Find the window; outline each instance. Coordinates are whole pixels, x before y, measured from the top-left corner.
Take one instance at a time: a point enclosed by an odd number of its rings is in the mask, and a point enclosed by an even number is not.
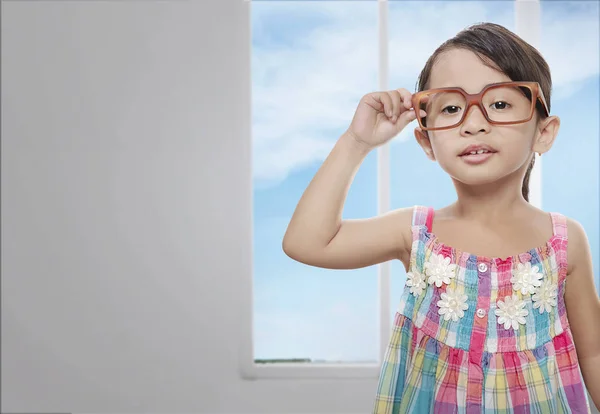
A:
[[[599,82],[599,3],[584,1],[545,1],[540,4],[543,24],[543,33],[540,44],[540,50],[547,59],[552,70],[553,86],[551,111],[561,117],[561,127],[553,148],[541,157],[542,171],[542,197],[545,211],[558,211],[579,221],[586,230],[591,247],[596,287],[600,292],[599,263],[599,184],[599,118],[600,109]]]
[[[460,30],[478,21],[495,21],[514,31],[539,48],[552,66],[555,89],[551,112],[560,114],[563,123],[556,146],[536,165],[531,181],[532,204],[560,211],[581,221],[588,232],[596,266],[598,262],[598,88],[598,3],[576,2],[423,2],[255,1],[251,3],[252,35],[253,243],[253,305],[247,309],[253,327],[244,330],[241,353],[245,377],[376,377],[406,276],[399,260],[359,270],[331,270],[314,268],[290,260],[281,249],[281,240],[299,198],[343,131],[347,128],[361,95],[370,91],[400,87],[413,91],[419,71],[437,46]],[[436,163],[428,161],[413,137],[414,122],[391,142],[368,155],[354,179],[345,205],[344,218],[369,217],[390,209],[417,204],[443,206],[456,198],[451,181]],[[585,21],[578,39],[587,38],[580,49],[571,49],[569,24],[577,25]],[[581,107],[573,105],[574,99],[586,99],[585,111],[592,123],[583,127],[572,124],[581,118]],[[410,169],[420,172],[412,181],[400,181],[400,172]],[[562,57],[567,50],[574,52],[572,71]],[[572,139],[582,140],[587,150],[582,155]],[[568,27],[545,22],[565,17]],[[591,191],[593,196],[585,204],[578,199]],[[572,185],[575,177],[587,177],[578,181],[584,188]],[[560,183],[567,177],[570,187]],[[587,58],[581,67],[580,54]],[[428,25],[414,24],[428,19]]]
[[[274,375],[280,375],[284,366],[331,367],[344,363],[374,367],[378,361],[378,279],[377,266],[355,270],[330,270],[311,267],[291,260],[282,251],[281,242],[287,226],[300,197],[339,137],[347,127],[363,93],[377,89],[378,63],[377,2],[252,2],[253,163],[254,233],[253,359],[259,372],[267,372],[275,365],[279,368]],[[370,153],[356,175],[345,206],[344,219],[377,215],[377,153]]]

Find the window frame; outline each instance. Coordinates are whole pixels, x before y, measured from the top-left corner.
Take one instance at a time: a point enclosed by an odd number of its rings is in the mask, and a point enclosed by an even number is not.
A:
[[[243,305],[244,311],[240,318],[239,359],[242,378],[247,380],[266,379],[359,379],[378,378],[392,330],[390,309],[391,269],[391,262],[382,263],[377,265],[379,292],[379,362],[375,364],[338,364],[334,366],[315,364],[304,365],[280,363],[270,365],[256,364],[254,360],[254,325],[253,310],[254,296],[252,266],[254,248],[250,247],[250,262],[246,269],[250,269],[249,279],[244,290]],[[515,0],[515,25],[517,34],[538,49],[541,37],[541,6],[539,0]],[[378,78],[379,90],[389,89],[388,16],[388,0],[378,0],[378,44],[379,55]],[[390,210],[390,142],[377,148],[377,182],[378,214],[384,214]],[[538,156],[530,176],[530,203],[538,208],[542,208],[542,159]],[[253,225],[251,224],[250,238],[247,245],[252,246]],[[250,174],[249,191],[252,192],[252,179]],[[249,8],[253,3],[248,0]],[[250,9],[249,18],[253,16]]]

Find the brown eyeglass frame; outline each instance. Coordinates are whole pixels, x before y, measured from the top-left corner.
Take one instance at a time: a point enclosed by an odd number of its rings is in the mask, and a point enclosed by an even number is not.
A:
[[[469,94],[460,87],[450,87],[426,90],[415,93],[412,97],[412,106],[417,112],[417,105],[419,101],[424,95],[436,92],[452,91],[460,93],[466,98],[466,107],[459,122],[453,125],[449,126],[434,128],[428,128],[423,125],[420,116],[416,116],[420,127],[424,131],[435,131],[451,129],[461,125],[464,121],[468,112],[472,106],[478,106],[488,122],[493,125],[510,125],[528,122],[532,118],[537,106],[537,101],[540,101],[547,117],[549,113],[545,98],[538,82],[524,82],[503,82],[486,85],[478,94]],[[490,119],[483,105],[482,100],[483,96],[488,90],[507,86],[521,86],[528,87],[532,93],[532,98],[531,113],[525,120],[514,122],[504,122],[494,121]]]

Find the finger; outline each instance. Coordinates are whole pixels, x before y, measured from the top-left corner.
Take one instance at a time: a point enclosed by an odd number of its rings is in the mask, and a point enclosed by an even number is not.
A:
[[[418,112],[420,117],[425,117],[427,115],[426,111],[422,110],[424,109],[419,109]],[[416,112],[414,108],[412,108],[409,110],[416,114]]]
[[[414,121],[417,118],[416,111],[412,108],[402,113],[401,118],[407,123]],[[426,115],[425,111],[419,109],[419,113],[422,118]]]
[[[387,92],[378,92],[378,97],[380,101],[383,105],[383,111],[382,111],[387,117],[391,119],[393,115],[393,105],[392,100],[390,96]]]
[[[400,116],[400,117],[404,124],[408,124],[409,123],[416,119],[415,111],[411,108],[411,109],[404,111]]]
[[[412,105],[411,101],[412,99],[412,95],[407,89],[403,88],[399,88],[395,90],[401,95],[403,104],[405,109],[410,109]]]
[[[402,98],[400,94],[397,90],[393,90],[388,92],[393,104],[393,112],[391,120],[393,122],[395,122],[397,118],[401,115],[402,110],[401,109],[403,106]]]

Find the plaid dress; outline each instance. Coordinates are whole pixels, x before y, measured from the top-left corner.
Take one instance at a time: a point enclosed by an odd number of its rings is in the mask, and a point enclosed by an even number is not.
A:
[[[432,232],[433,208],[415,205],[412,226],[413,241],[407,280],[394,321],[391,337],[382,366],[373,412],[378,414],[407,413],[590,413],[590,408],[583,382],[565,309],[564,294],[567,265],[567,233],[566,218],[558,213],[550,213],[553,225],[553,235],[544,246],[507,258],[492,258],[474,255],[443,244]]]

